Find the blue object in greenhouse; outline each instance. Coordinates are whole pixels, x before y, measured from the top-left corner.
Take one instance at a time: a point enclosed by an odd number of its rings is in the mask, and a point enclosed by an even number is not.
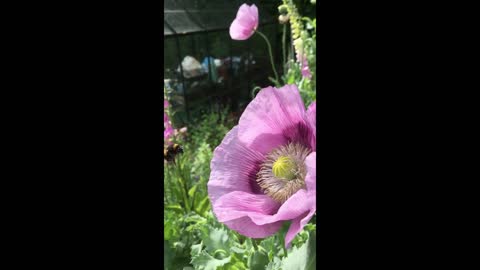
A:
[[[212,57],[205,57],[203,60],[202,65],[204,68],[204,70],[210,74],[211,74],[211,78],[213,82],[217,82],[218,75],[217,70],[215,63],[215,59]]]

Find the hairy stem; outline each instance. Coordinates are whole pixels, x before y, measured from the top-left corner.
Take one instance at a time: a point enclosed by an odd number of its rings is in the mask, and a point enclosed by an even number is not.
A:
[[[275,68],[273,56],[271,47],[270,43],[265,35],[259,31],[254,31],[257,33],[265,40],[267,44],[270,57],[270,59],[273,71],[274,72],[276,81],[279,82],[278,75]]]

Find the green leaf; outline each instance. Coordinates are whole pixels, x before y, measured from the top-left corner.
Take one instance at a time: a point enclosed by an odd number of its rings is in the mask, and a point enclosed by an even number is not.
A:
[[[269,261],[272,261],[275,256],[278,252],[280,248],[275,242],[275,237],[270,237],[265,239],[260,243],[259,247],[267,252]]]
[[[188,192],[189,197],[193,198],[194,195],[197,187],[197,185],[194,185]]]
[[[172,264],[172,263],[174,256],[174,252],[170,247],[169,243],[168,242],[164,240],[164,269],[169,269],[169,268]]]
[[[291,221],[285,221],[282,226],[276,235],[279,241],[281,246],[281,250],[279,251],[278,255],[286,256],[285,241],[286,234],[290,226]]]
[[[166,204],[165,209],[173,210],[181,213],[183,212],[183,208],[178,204],[174,204],[172,205],[167,205]]]
[[[203,241],[206,247],[206,250],[212,253],[218,250],[230,251],[229,250],[231,244],[229,241],[229,236],[226,229],[220,228],[216,228],[214,229],[208,230],[206,234],[204,233],[203,237]]]
[[[208,209],[209,205],[209,199],[207,195],[198,205],[196,204],[195,210],[198,214],[203,216]]]
[[[281,264],[281,261],[278,257],[274,257],[273,261],[270,261],[266,268],[264,269],[267,270],[278,270],[282,268],[280,268]]]
[[[266,252],[262,250],[256,250],[249,259],[248,262],[249,269],[254,270],[264,270],[269,262],[269,260],[268,256]]]
[[[220,268],[223,270],[247,270],[247,269],[243,263],[239,261],[238,261],[234,263],[229,263]]]
[[[192,257],[196,256],[200,254],[202,249],[202,243],[194,245],[191,246],[191,253],[190,253]]]
[[[230,262],[230,257],[227,257],[223,259],[217,259],[212,256],[205,251],[203,251],[198,255],[194,257],[193,257],[191,262],[196,270],[216,270],[217,268],[222,266]]]
[[[295,270],[299,269],[312,270],[316,268],[316,234],[313,230],[309,235],[308,241],[299,248],[295,247],[289,252],[288,256],[283,259],[281,265],[282,270]]]

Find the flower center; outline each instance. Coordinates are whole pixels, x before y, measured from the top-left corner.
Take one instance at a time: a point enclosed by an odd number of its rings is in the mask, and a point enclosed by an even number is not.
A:
[[[309,148],[297,143],[291,143],[273,150],[267,157],[257,174],[257,182],[262,189],[264,193],[279,203],[283,203],[291,196],[300,189],[305,187],[305,178],[306,174],[305,159],[311,151]]]
[[[272,169],[274,176],[281,179],[292,180],[296,177],[295,176],[296,165],[292,159],[290,157],[286,156],[280,156],[273,164]]]

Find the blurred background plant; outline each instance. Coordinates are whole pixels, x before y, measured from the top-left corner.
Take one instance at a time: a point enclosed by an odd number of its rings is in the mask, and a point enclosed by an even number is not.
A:
[[[293,84],[297,85],[304,100],[307,106],[316,100],[316,17],[311,18],[307,16],[301,16],[295,2],[306,2],[304,1],[282,0],[283,4],[278,7],[279,14],[279,23],[283,24],[282,35],[282,50],[284,62],[284,73],[282,77],[283,84]],[[289,36],[290,42],[287,42],[287,36]],[[290,31],[287,30],[287,24],[288,24]],[[305,9],[304,4],[301,8]]]

